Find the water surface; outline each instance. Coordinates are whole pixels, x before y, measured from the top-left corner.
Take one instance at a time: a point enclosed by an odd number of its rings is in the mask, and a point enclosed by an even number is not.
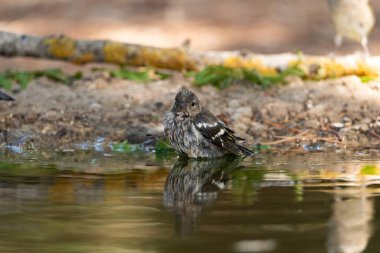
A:
[[[316,153],[277,155],[260,155],[253,159],[238,160],[224,159],[209,161],[188,161],[178,160],[160,161],[150,154],[130,155],[114,153],[110,154],[95,152],[73,152],[59,153],[45,152],[16,154],[3,151],[0,155],[0,252],[198,252],[345,252],[379,252],[380,246],[379,216],[380,197],[380,154],[358,153]]]

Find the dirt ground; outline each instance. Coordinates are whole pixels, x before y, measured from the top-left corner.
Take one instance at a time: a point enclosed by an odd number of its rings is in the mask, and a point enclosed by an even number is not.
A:
[[[41,78],[36,80],[26,89],[13,94],[16,102],[0,102],[0,143],[22,145],[33,141],[36,146],[70,148],[82,142],[94,143],[98,137],[105,137],[104,142],[128,140],[135,143],[141,143],[163,134],[162,113],[169,109],[175,94],[180,87],[185,86],[195,91],[201,99],[202,104],[224,120],[239,134],[246,138],[249,146],[259,143],[288,148],[296,147],[312,151],[328,148],[380,148],[380,84],[362,84],[358,78],[353,77],[317,82],[305,82],[295,79],[286,85],[266,90],[253,86],[236,85],[220,92],[211,87],[197,88],[192,85],[190,80],[177,73],[170,79],[144,84],[112,78],[102,73],[95,74],[88,72],[84,78],[68,86]],[[0,1],[0,29],[6,31],[42,35],[59,33],[83,39],[107,39],[165,47],[179,46],[188,37],[194,50],[230,50],[249,49],[258,53],[278,53],[299,50],[311,54],[327,54],[334,50],[333,43],[334,30],[331,24],[326,1],[288,0],[284,1],[268,0],[242,1],[222,0],[182,0],[178,1],[164,0],[112,0],[108,1],[88,0],[79,1],[69,0],[50,1],[44,0],[22,0],[18,1]],[[30,70],[52,68],[60,68],[69,73],[79,70],[89,70],[91,66],[79,67],[71,64],[41,60],[0,58],[0,70],[11,69]],[[369,47],[373,54],[380,53],[380,21],[369,37]],[[347,41],[337,53],[350,53],[361,48],[356,43]],[[380,17],[380,1],[371,1],[376,15]]]
[[[202,104],[223,120],[240,135],[246,139],[246,145],[251,146],[259,143],[287,149],[297,147],[307,151],[315,151],[327,149],[379,148],[380,140],[380,85],[375,83],[364,84],[355,76],[333,80],[316,82],[303,82],[294,78],[289,84],[265,90],[256,86],[235,85],[222,91],[209,86],[197,88],[180,73],[174,73],[173,78],[144,84],[109,77],[104,73],[89,73],[81,80],[75,81],[73,85],[69,86],[42,78],[33,81],[28,88],[14,95],[16,102],[0,102],[0,127],[3,131],[0,141],[4,144],[27,145],[31,141],[38,147],[61,148],[72,148],[81,143],[95,143],[98,137],[104,137],[104,146],[110,141],[122,141],[127,139],[132,143],[143,143],[153,139],[163,137],[162,114],[170,109],[177,91],[183,86],[190,88],[199,96]]]

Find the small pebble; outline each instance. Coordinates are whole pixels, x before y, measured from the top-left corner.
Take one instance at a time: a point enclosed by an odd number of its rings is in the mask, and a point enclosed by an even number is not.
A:
[[[336,129],[340,129],[344,128],[345,125],[344,124],[340,122],[335,122],[337,123],[331,123],[331,126]]]
[[[378,116],[375,121],[376,126],[379,127],[380,127],[380,116]]]

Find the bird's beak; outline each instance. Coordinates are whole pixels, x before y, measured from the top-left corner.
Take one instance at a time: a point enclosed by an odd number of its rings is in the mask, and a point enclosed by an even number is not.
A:
[[[173,108],[172,109],[172,110],[175,114],[176,116],[181,117],[189,117],[189,113],[185,110],[183,110],[181,109],[185,107],[183,107],[177,104],[174,104]]]
[[[177,112],[175,112],[175,113],[177,117],[189,117],[189,114],[187,112],[179,111]]]

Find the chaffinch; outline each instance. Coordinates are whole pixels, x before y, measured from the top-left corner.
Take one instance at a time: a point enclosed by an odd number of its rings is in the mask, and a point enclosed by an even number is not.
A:
[[[234,131],[227,127],[225,123],[219,120],[209,111],[200,104],[199,100],[195,94],[186,88],[182,88],[176,95],[174,104],[171,110],[165,113],[163,122],[165,131],[173,147],[180,156],[185,156],[193,158],[212,158],[221,157],[226,155],[245,156],[253,155],[252,151],[238,144],[237,141],[243,139],[235,135]]]

